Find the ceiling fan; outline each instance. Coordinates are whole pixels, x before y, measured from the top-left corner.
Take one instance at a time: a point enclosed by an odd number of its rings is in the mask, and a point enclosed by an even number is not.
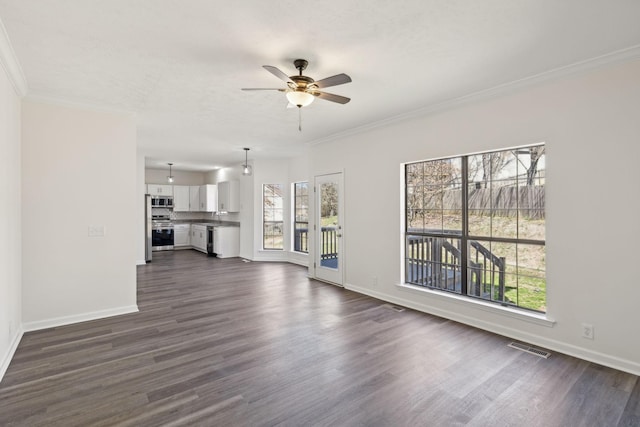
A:
[[[268,71],[288,84],[286,88],[244,88],[241,90],[274,90],[284,92],[290,104],[296,106],[300,109],[311,104],[316,97],[325,100],[342,104],[348,103],[350,98],[321,91],[324,88],[348,83],[352,81],[350,77],[343,73],[339,74],[316,81],[312,78],[302,74],[308,65],[308,61],[303,59],[297,59],[292,62],[300,74],[296,75],[288,76],[278,68],[273,66],[266,65],[262,66]],[[298,129],[301,130],[301,125]]]

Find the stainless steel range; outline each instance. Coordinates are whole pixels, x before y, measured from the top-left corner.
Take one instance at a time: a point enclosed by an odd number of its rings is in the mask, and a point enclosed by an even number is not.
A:
[[[173,250],[174,248],[174,226],[168,215],[152,215],[152,251]]]

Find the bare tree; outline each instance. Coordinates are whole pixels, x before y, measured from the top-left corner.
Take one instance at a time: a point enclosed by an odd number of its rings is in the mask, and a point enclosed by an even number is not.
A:
[[[322,184],[320,188],[321,194],[321,216],[326,218],[333,216],[337,214],[338,202],[338,195],[337,186],[332,183],[328,184]]]
[[[477,188],[488,188],[489,182],[499,177],[501,173],[514,159],[514,157],[510,151],[502,151],[498,152],[486,153],[479,155],[470,156],[468,163],[468,179],[470,183],[476,183]]]
[[[424,217],[425,213],[430,210],[441,210],[443,195],[446,190],[459,189],[461,182],[461,166],[459,158],[454,158],[416,163],[407,165],[406,170],[407,194],[407,219],[409,226],[418,225],[414,224],[415,220]]]
[[[502,171],[513,159],[513,157],[509,155],[509,152],[502,151],[496,152],[482,154],[482,165],[483,173],[482,180],[484,189],[488,187],[487,183],[492,180],[502,172]]]
[[[535,147],[530,147],[529,151],[530,159],[530,164],[527,170],[527,186],[533,186],[535,178],[537,171],[537,166],[540,159],[544,153],[545,149],[545,146],[533,146]]]

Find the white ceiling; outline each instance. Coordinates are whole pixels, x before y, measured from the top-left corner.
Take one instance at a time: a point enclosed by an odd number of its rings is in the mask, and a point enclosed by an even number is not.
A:
[[[551,70],[640,45],[640,0],[426,0],[364,1],[248,0],[229,1],[199,0],[0,0],[0,16],[28,82],[28,96],[138,113],[138,145],[147,155],[148,167],[174,162],[176,170],[210,170],[217,166],[243,163],[243,147],[251,147],[249,158],[275,158],[299,155],[310,142]],[[317,80],[343,72],[351,76],[354,82],[325,90],[352,98],[346,106],[318,99],[302,111],[303,132],[298,132],[298,109],[287,109],[284,93],[273,91],[245,92],[240,87],[285,87],[283,83],[260,66],[273,65],[290,75],[297,73],[291,62],[298,57],[310,61],[305,74]]]

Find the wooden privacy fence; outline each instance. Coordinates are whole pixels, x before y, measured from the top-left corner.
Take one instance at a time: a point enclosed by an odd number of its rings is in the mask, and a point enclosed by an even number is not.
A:
[[[532,219],[545,219],[545,186],[541,186],[509,186],[493,188],[477,188],[469,191],[469,213],[475,215],[482,215],[505,216],[513,217],[517,215]],[[443,190],[425,194],[424,200],[424,209],[452,209],[457,210],[462,208],[461,190]]]

